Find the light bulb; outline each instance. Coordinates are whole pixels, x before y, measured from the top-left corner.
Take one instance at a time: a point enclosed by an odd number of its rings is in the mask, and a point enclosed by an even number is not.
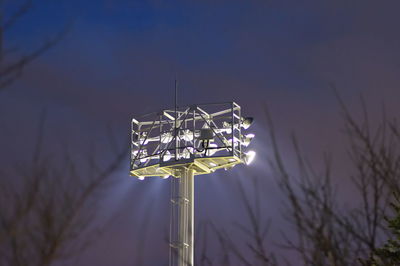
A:
[[[231,123],[227,122],[223,122],[223,126],[224,130],[227,134],[231,134],[232,132],[232,128]]]

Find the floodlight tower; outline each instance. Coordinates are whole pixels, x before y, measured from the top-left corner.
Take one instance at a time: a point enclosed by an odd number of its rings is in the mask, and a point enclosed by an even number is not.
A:
[[[146,115],[138,120],[132,118],[131,154],[130,175],[135,176],[142,181],[145,177],[156,176],[167,178],[171,176],[171,209],[170,232],[170,266],[192,266],[194,262],[194,176],[213,173],[217,169],[230,169],[240,163],[250,164],[255,156],[255,151],[245,151],[255,134],[244,134],[253,121],[252,117],[242,117],[240,106],[234,102],[226,103],[202,104],[185,107],[175,108],[175,110],[164,110]]]

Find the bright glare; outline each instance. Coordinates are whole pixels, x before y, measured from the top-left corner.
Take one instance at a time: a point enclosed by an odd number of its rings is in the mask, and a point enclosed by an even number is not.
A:
[[[255,158],[256,154],[256,152],[254,151],[250,151],[244,154],[246,155],[245,157],[245,161],[247,165],[251,164]]]
[[[244,129],[248,129],[251,125],[252,124],[254,119],[251,117],[247,117],[243,119],[242,126]]]
[[[171,133],[170,132],[166,132],[167,133],[163,133],[161,136],[161,142],[166,144],[172,141],[173,137]]]
[[[162,179],[166,179],[170,177],[170,175],[166,175],[162,177]]]
[[[241,143],[240,140],[238,138],[234,137],[234,143],[235,145],[240,142],[240,143],[246,147],[249,146],[250,143],[255,136],[254,134],[248,134],[243,137]],[[232,143],[232,138],[231,138],[227,140],[227,143],[228,145]]]
[[[148,155],[147,150],[141,150],[141,157],[145,157]],[[140,162],[144,163],[150,158],[141,158],[140,161]]]
[[[138,176],[139,181],[140,180],[144,180],[145,177],[143,176]]]
[[[170,152],[168,151],[166,151],[163,157],[163,161],[169,161],[172,157]]]
[[[212,167],[216,167],[218,165],[216,164],[211,162],[211,163],[208,164]]]
[[[244,142],[243,140],[243,145],[247,147],[247,145],[248,147],[251,141],[255,136],[254,134],[250,133],[251,134],[247,134],[245,137]]]
[[[184,130],[183,135],[183,139],[188,142],[192,141],[193,139],[193,132],[191,132],[191,131],[187,129],[188,130]]]
[[[145,138],[141,138],[139,142],[140,142],[140,145],[147,145],[149,141],[149,139],[144,140],[146,139]]]

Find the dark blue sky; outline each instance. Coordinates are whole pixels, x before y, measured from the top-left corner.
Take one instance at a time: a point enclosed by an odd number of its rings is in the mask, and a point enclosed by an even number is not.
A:
[[[235,200],[235,190],[224,182],[229,178],[245,179],[257,175],[263,178],[269,189],[265,193],[265,218],[278,217],[281,202],[265,160],[269,151],[265,134],[264,104],[268,104],[281,134],[279,140],[285,149],[289,130],[296,129],[311,157],[318,157],[318,152],[328,148],[341,153],[338,144],[342,141],[339,109],[331,87],[333,82],[349,106],[356,109],[358,96],[362,93],[371,109],[376,111],[384,100],[390,112],[397,113],[400,96],[400,42],[398,13],[400,1],[351,1],[345,0],[317,1],[143,1],[43,0],[35,2],[34,9],[19,22],[14,29],[6,34],[6,45],[18,45],[21,52],[29,50],[71,23],[71,30],[63,41],[25,69],[22,78],[6,91],[0,94],[0,120],[4,125],[3,150],[13,158],[21,154],[14,144],[31,138],[31,129],[35,126],[44,107],[48,113],[48,142],[55,145],[61,139],[78,145],[92,139],[102,143],[105,125],[111,125],[119,138],[124,139],[129,132],[129,121],[133,116],[173,106],[173,81],[176,75],[179,80],[179,103],[185,104],[234,100],[241,105],[245,113],[257,117],[255,129],[257,138],[254,144],[260,157],[251,169],[243,167],[228,174],[221,173],[199,179],[197,191],[198,202],[197,221],[209,219],[227,223],[238,218],[231,206],[241,208]],[[160,237],[147,244],[147,249],[155,249],[153,256],[146,252],[150,265],[159,265],[166,258],[168,250],[161,235],[168,226],[168,184],[160,180],[140,182],[129,178],[127,168],[118,174],[121,182],[110,194],[105,203],[105,217],[116,217],[108,230],[79,260],[78,265],[132,265],[135,255],[136,238],[145,207],[152,198],[155,208],[151,225],[153,234]],[[276,232],[281,230],[279,217],[273,225]],[[221,208],[227,213],[221,217]],[[279,238],[278,232],[270,238]],[[24,147],[29,150],[30,142]]]

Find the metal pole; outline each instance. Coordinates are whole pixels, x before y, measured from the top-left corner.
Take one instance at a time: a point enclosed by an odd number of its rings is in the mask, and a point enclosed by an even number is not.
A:
[[[171,202],[172,206],[171,211],[171,229],[170,258],[170,266],[194,266],[194,170],[184,167],[178,170],[180,177],[175,179],[175,182],[179,182],[171,192]]]
[[[187,196],[189,200],[188,205],[188,231],[187,240],[188,246],[187,250],[188,256],[187,264],[184,265],[193,266],[194,264],[194,172],[192,169],[188,169],[186,172],[187,192]]]
[[[177,118],[178,116],[177,111],[178,107],[177,104],[178,104],[177,100],[177,96],[178,84],[176,78],[175,80],[175,113],[174,130],[175,148],[175,161],[179,160],[179,155],[178,157],[179,151],[177,147],[178,147],[178,124]]]

